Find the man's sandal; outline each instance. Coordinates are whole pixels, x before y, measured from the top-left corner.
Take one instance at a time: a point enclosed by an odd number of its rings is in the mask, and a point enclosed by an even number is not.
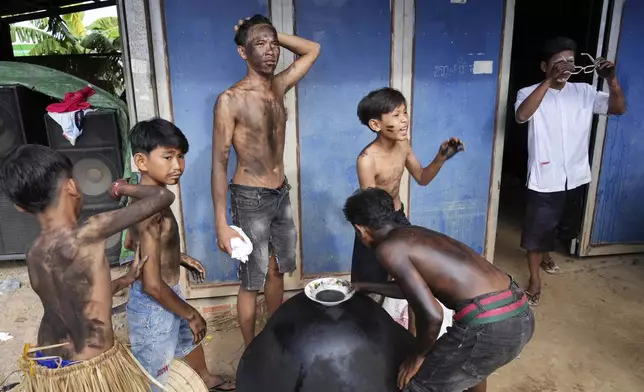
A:
[[[539,292],[532,294],[526,291],[525,292],[525,293],[528,298],[528,302],[529,306],[534,307],[535,307],[539,306],[540,301],[540,297],[541,293]]]
[[[541,263],[541,267],[546,273],[551,274],[556,274],[559,270],[559,266],[554,262],[552,258],[548,258],[550,259],[546,262],[547,261],[542,261]]]

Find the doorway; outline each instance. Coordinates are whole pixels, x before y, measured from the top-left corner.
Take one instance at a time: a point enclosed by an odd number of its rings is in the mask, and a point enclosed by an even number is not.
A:
[[[525,257],[519,246],[525,208],[528,151],[527,146],[527,124],[517,124],[514,115],[514,104],[518,90],[542,81],[544,76],[540,68],[540,56],[541,48],[547,40],[560,36],[565,36],[574,40],[578,47],[577,59],[581,53],[589,53],[594,56],[597,52],[598,43],[602,29],[602,12],[605,0],[516,0],[511,61],[508,94],[506,126],[503,159],[495,257],[515,259]],[[593,83],[593,74],[580,74],[572,76],[570,82],[580,82]],[[562,243],[558,252],[568,255],[574,252],[571,244]],[[580,223],[583,211],[583,201],[575,212]]]

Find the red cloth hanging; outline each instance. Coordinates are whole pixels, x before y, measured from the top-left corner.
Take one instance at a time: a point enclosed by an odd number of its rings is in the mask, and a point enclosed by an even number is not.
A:
[[[75,92],[66,92],[63,102],[48,105],[46,109],[48,112],[63,113],[87,109],[92,106],[87,101],[88,98],[95,94],[95,90],[90,86],[87,86],[82,89]]]

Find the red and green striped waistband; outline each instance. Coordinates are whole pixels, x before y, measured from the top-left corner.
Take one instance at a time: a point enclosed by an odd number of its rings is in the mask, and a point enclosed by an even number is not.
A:
[[[469,304],[458,312],[454,317],[454,321],[463,324],[487,324],[505,320],[515,316],[521,313],[528,307],[527,298],[525,294],[518,300],[515,299],[513,291],[508,289],[499,293],[482,299],[477,302],[482,306],[478,306],[476,302]]]

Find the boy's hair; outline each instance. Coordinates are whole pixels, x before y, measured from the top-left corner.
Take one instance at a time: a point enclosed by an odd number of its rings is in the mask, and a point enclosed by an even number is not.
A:
[[[406,104],[406,100],[403,94],[399,91],[392,88],[386,87],[371,92],[363,98],[361,100],[358,105],[357,112],[358,117],[363,125],[369,126],[369,121],[373,119],[381,120],[383,114],[391,113],[398,107],[403,104]]]
[[[384,190],[377,188],[369,188],[365,190],[358,190],[346,200],[343,211],[346,218],[352,225],[359,225],[376,230],[380,229],[388,224],[395,223],[395,211],[393,198]]]
[[[186,154],[189,149],[189,144],[185,136],[178,127],[166,120],[159,118],[154,118],[149,120],[139,122],[131,129],[129,137],[133,154],[140,153],[148,154],[159,147],[171,147],[179,149],[182,153]]]
[[[249,30],[254,26],[261,25],[268,25],[272,27],[277,36],[277,32],[273,26],[270,19],[260,14],[257,14],[247,20],[244,20],[242,24],[239,27],[234,37],[234,40],[237,46],[245,46],[246,44]]]
[[[577,53],[577,45],[574,40],[566,37],[559,37],[548,40],[545,44],[542,49],[541,56],[541,60],[547,63],[555,54],[569,50]]]
[[[73,178],[73,165],[70,159],[61,153],[43,145],[29,144],[13,147],[0,162],[0,189],[15,205],[32,214],[42,213],[56,201],[60,179]]]

